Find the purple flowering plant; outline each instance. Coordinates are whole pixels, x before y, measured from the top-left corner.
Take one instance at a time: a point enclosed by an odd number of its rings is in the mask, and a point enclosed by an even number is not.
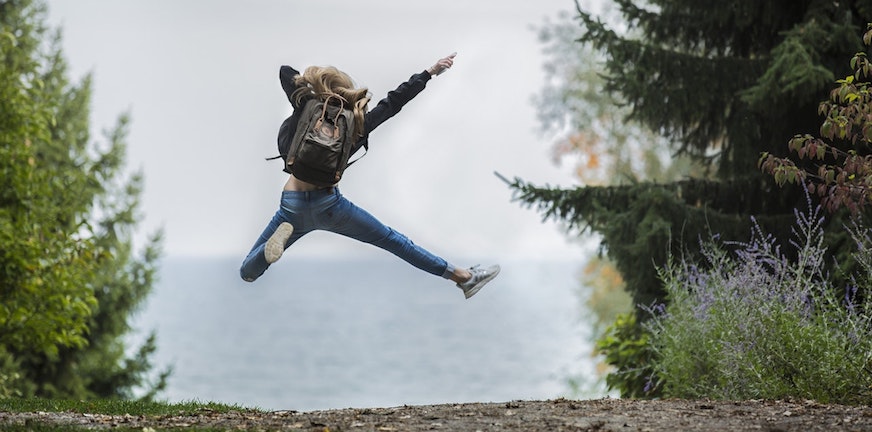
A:
[[[856,221],[849,229],[857,247],[854,256],[862,271],[853,277],[844,297],[840,296],[828,277],[822,211],[809,202],[807,210],[795,212],[796,220],[788,245],[783,245],[755,223],[749,241],[741,243],[719,241],[716,237],[700,243],[705,261],[697,264],[674,257],[659,273],[668,294],[668,304],[646,307],[653,317],[645,323],[657,361],[649,385],[658,387],[665,397],[732,399],[748,399],[796,397],[834,403],[872,403],[872,328],[869,290],[872,279],[872,256],[869,231]]]

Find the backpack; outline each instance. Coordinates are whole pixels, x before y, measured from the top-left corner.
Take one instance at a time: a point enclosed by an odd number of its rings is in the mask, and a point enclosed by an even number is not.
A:
[[[293,137],[289,136],[290,119],[286,120],[280,127],[278,145],[280,154],[286,163],[284,170],[303,181],[324,187],[332,186],[340,180],[344,171],[348,167],[351,150],[355,143],[354,132],[354,116],[352,110],[345,107],[345,102],[340,96],[330,95],[325,99],[313,98],[305,103]]]

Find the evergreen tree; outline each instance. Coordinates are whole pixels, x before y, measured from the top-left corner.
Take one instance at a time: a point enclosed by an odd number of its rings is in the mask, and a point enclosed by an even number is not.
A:
[[[798,0],[700,2],[695,0],[653,0],[644,6],[630,0],[614,0],[627,31],[618,32],[578,6],[581,44],[598,49],[605,57],[605,89],[629,107],[629,120],[639,122],[663,137],[673,155],[690,157],[709,169],[712,179],[694,177],[665,183],[641,182],[626,185],[567,188],[537,187],[517,178],[512,183],[518,201],[539,208],[546,217],[565,221],[571,228],[590,229],[602,235],[609,258],[614,260],[637,304],[650,304],[664,295],[655,267],[665,265],[669,254],[693,255],[699,240],[713,233],[729,239],[746,239],[752,214],[765,229],[778,235],[790,226],[794,208],[806,199],[800,188],[778,188],[771,177],[759,171],[756,164],[762,152],[786,157],[789,141],[794,135],[815,132],[820,124],[817,108],[836,79],[852,72],[844,60],[863,48],[859,35],[872,18],[872,0],[839,1]]]
[[[547,57],[545,64],[546,80],[540,95],[535,99],[542,131],[557,139],[552,153],[557,164],[571,159],[576,164],[575,175],[584,184],[590,186],[633,184],[642,181],[671,182],[693,174],[703,178],[706,174],[705,167],[684,156],[671,159],[665,139],[637,122],[625,121],[630,109],[620,104],[614,95],[601,91],[605,83],[602,65],[605,56],[590,46],[576,43],[582,32],[569,13],[560,13],[557,21],[547,21],[539,30],[539,39],[544,44]],[[584,265],[582,285],[589,292],[586,303],[593,315],[596,334],[615,321],[617,315],[634,309],[622,278],[611,260],[600,255],[589,259]],[[600,17],[608,20],[611,14],[605,11]]]
[[[701,166],[697,166],[687,157],[670,157],[666,140],[638,122],[625,120],[630,111],[612,94],[602,91],[605,84],[602,64],[605,56],[590,46],[576,43],[583,32],[567,12],[562,12],[556,21],[547,21],[539,31],[539,39],[544,44],[547,59],[544,65],[546,79],[540,95],[534,98],[542,131],[557,138],[552,152],[556,163],[574,159],[576,164],[575,174],[582,183],[588,185],[607,185],[630,184],[642,181],[674,181],[689,175],[705,176]]]
[[[143,386],[148,397],[163,386],[169,372],[163,372],[149,383],[150,355],[155,349],[154,334],[129,358],[123,338],[130,329],[129,318],[149,292],[155,277],[159,235],[152,236],[141,253],[134,253],[131,234],[138,220],[137,209],[142,180],[138,173],[126,178],[123,172],[128,118],[123,115],[102,146],[92,142],[89,132],[90,78],[86,77],[79,85],[70,85],[60,47],[60,32],[52,32],[45,25],[45,6],[34,0],[0,0],[0,191],[0,384],[0,396],[9,395],[79,398],[100,397],[132,397],[134,390]]]

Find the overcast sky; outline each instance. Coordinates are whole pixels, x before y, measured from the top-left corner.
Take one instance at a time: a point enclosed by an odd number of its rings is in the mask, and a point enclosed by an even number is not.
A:
[[[543,88],[543,47],[534,28],[574,8],[573,0],[458,0],[424,1],[256,0],[250,1],[186,0],[48,0],[50,24],[63,28],[63,48],[74,80],[93,73],[92,128],[96,135],[113,125],[119,113],[130,112],[132,120],[128,152],[130,169],[142,169],[146,178],[139,235],[165,229],[164,255],[245,255],[278,206],[281,187],[286,179],[279,161],[263,161],[276,153],[275,136],[290,107],[278,82],[279,66],[335,65],[373,92],[371,107],[391,89],[451,52],[459,52],[452,69],[434,80],[400,114],[371,134],[369,154],[346,173],[340,188],[347,197],[417,243],[463,266],[476,257],[558,259],[581,257],[583,248],[570,242],[556,223],[542,223],[539,213],[511,201],[511,191],[492,174],[496,171],[540,184],[575,186],[570,167],[555,167],[550,156],[551,138],[540,134],[531,97]],[[289,253],[304,256],[344,254],[373,257],[373,249],[332,234],[316,233],[298,242]]]

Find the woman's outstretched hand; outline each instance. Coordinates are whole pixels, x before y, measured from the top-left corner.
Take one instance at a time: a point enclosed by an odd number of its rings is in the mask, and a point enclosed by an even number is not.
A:
[[[441,59],[437,61],[434,65],[427,69],[431,76],[436,76],[442,73],[453,65],[454,57],[458,54],[455,52],[448,56]]]

